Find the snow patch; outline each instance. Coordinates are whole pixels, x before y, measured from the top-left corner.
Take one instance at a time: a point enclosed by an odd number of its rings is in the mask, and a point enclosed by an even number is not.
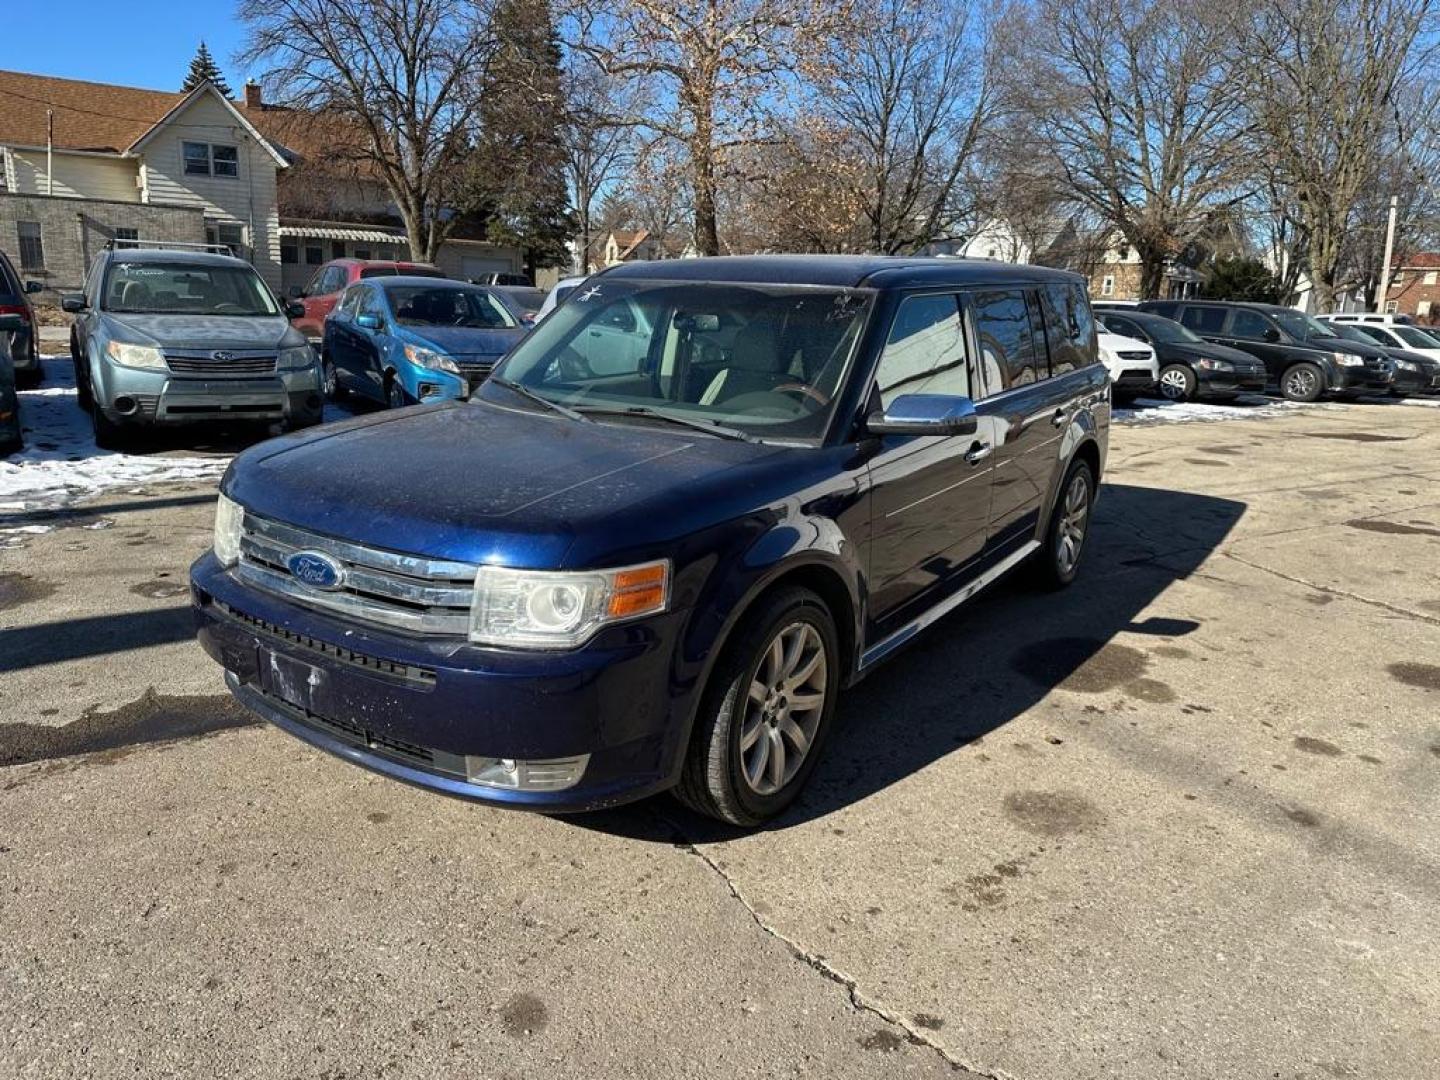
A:
[[[1131,407],[1114,407],[1111,416],[1118,422],[1136,424],[1175,422],[1211,422],[1231,420],[1255,420],[1270,419],[1300,411],[1344,410],[1346,405],[1333,403],[1319,403],[1309,404],[1250,395],[1246,395],[1229,404],[1196,401],[1176,402],[1160,399],[1137,398]]]

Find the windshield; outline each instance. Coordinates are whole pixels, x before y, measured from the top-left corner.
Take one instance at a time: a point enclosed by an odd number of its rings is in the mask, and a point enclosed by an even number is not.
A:
[[[200,264],[116,261],[107,270],[102,309],[115,313],[274,317],[280,313],[274,297],[255,271],[250,267],[214,266]]]
[[[1327,329],[1335,335],[1346,340],[1357,341],[1366,344],[1390,347],[1394,344],[1382,336],[1369,333],[1366,328],[1348,324],[1338,323],[1327,323]]]
[[[1401,324],[1396,324],[1389,328],[1407,345],[1423,349],[1433,349],[1440,348],[1440,341],[1431,333],[1418,328]]]
[[[410,327],[442,326],[489,329],[507,329],[517,327],[517,321],[499,301],[483,290],[447,287],[400,286],[386,289],[397,323]]]
[[[1296,311],[1286,312],[1271,312],[1272,316],[1289,335],[1301,341],[1311,338],[1337,338],[1334,328],[1312,317]]]
[[[1199,343],[1204,340],[1179,323],[1164,317],[1154,317],[1138,324],[1155,339],[1163,343]]]
[[[747,284],[601,281],[583,287],[516,348],[497,374],[546,399],[580,411],[642,409],[684,419],[722,425],[761,438],[812,440],[823,436],[871,305],[871,294],[866,290]],[[499,401],[506,391],[483,389],[481,396]],[[637,422],[599,415],[595,419]]]

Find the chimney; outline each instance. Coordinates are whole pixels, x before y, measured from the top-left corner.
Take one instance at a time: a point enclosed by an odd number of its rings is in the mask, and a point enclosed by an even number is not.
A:
[[[260,109],[263,105],[263,96],[260,84],[253,80],[247,80],[244,86],[244,104],[247,109]]]

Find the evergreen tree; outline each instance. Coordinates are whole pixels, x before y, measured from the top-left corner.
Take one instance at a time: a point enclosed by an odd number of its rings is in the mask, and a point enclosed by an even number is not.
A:
[[[564,130],[566,106],[561,68],[562,54],[558,32],[547,0],[498,0],[491,23],[497,49],[486,73],[479,113],[481,128],[475,159],[481,202],[488,216],[488,234],[494,242],[519,246],[524,250],[528,270],[569,264],[572,257],[566,245],[577,229],[569,207]]]
[[[226,98],[234,96],[218,65],[202,39],[193,60],[191,60],[188,72],[181,88],[181,93],[189,93],[206,80],[211,81]]]

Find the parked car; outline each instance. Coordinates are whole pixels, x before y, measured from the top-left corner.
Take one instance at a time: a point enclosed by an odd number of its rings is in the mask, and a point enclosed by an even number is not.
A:
[[[525,329],[491,290],[454,281],[417,277],[388,277],[363,281],[348,288],[341,303],[327,320],[321,352],[325,392],[333,398],[352,392],[395,408],[416,402],[464,399],[486,378],[496,363],[525,333]]]
[[[1347,312],[1338,312],[1323,316],[1322,318],[1346,322],[1356,322],[1368,324],[1388,326],[1401,325],[1413,325],[1415,321],[1412,316],[1402,313]]]
[[[429,264],[386,260],[366,260],[351,258],[341,258],[321,265],[305,286],[291,290],[291,299],[301,302],[302,312],[292,318],[292,325],[318,348],[324,332],[324,321],[335,307],[345,289],[358,281],[379,277],[392,277],[400,275],[442,278],[447,277],[439,268]]]
[[[1106,331],[1102,323],[1098,335],[1098,350],[1101,361],[1110,373],[1114,395],[1117,400],[1128,400],[1153,390],[1158,379],[1159,369],[1155,349],[1144,341]]]
[[[232,257],[172,246],[168,249],[108,248],[91,265],[83,293],[63,296],[62,308],[75,315],[70,337],[80,404],[90,412],[98,445],[116,449],[142,427],[212,421],[259,421],[292,429],[319,423],[323,407],[318,359],[306,341],[287,321],[287,310],[248,263]]]
[[[1112,310],[1096,305],[1096,316],[1101,325],[1110,332],[1143,342],[1154,348],[1158,365],[1157,389],[1164,398],[1176,401],[1190,401],[1198,398],[1232,400],[1242,391],[1264,392],[1268,375],[1263,364],[1243,351],[1206,342],[1177,322],[1156,314],[1130,310]]]
[[[778,814],[799,794],[825,745],[840,693],[931,624],[1022,563],[1049,586],[1067,585],[1079,569],[1108,445],[1109,397],[1083,278],[1060,271],[979,261],[874,257],[752,257],[626,264],[605,272],[528,335],[470,401],[331,425],[323,435],[261,444],[238,457],[222,482],[213,549],[191,567],[198,636],[241,703],[307,742],[386,775],[453,795],[551,812],[605,807],[673,787],[692,808],[748,826]],[[579,357],[574,347],[620,306],[644,312],[651,348]]]
[[[1394,377],[1388,360],[1370,353],[1355,343],[1341,342],[1322,323],[1294,309],[1270,304],[1215,301],[1144,301],[1139,309],[1174,319],[1207,341],[1241,350],[1259,359],[1267,369],[1269,385],[1291,401],[1312,402],[1327,394],[1389,393]]]
[[[548,293],[536,316],[536,322],[542,321],[560,305],[576,288],[587,280],[587,276],[577,276],[560,280]]]
[[[1440,341],[1429,355],[1418,350],[1413,351],[1390,344],[1389,339],[1375,335],[1387,333],[1387,328],[1353,323],[1339,323],[1322,320],[1342,339],[1381,349],[1396,368],[1391,393],[1400,396],[1440,390]],[[1411,329],[1408,327],[1398,327],[1394,329]]]
[[[540,311],[546,299],[546,294],[543,290],[529,286],[494,286],[490,289],[522,324],[529,326],[536,322]]]
[[[1400,323],[1386,324],[1366,323],[1334,316],[1325,316],[1321,321],[1341,332],[1340,327],[1347,327],[1374,343],[1388,349],[1399,349],[1427,356],[1440,362],[1440,332]]]
[[[19,328],[8,335],[9,350],[12,360],[16,385],[22,388],[31,388],[39,385],[43,378],[43,369],[38,347],[38,334],[36,318],[28,297],[43,291],[44,286],[38,281],[23,281],[4,252],[0,250],[0,316],[16,316]]]
[[[18,397],[16,391],[16,374],[10,351],[10,341],[21,332],[24,324],[16,313],[0,314],[0,456],[8,455],[22,449],[23,443]]]

